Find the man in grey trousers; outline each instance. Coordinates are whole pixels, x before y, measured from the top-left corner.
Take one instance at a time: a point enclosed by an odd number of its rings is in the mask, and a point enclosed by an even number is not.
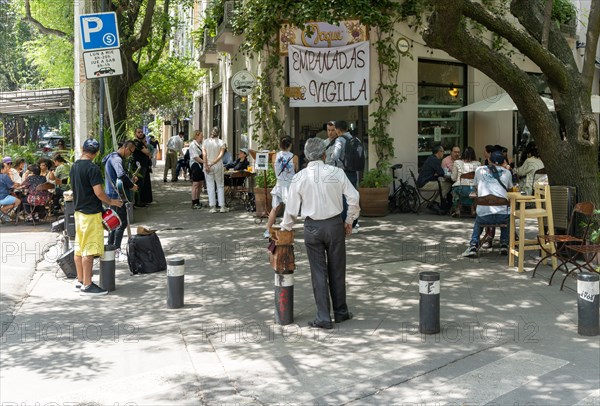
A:
[[[330,312],[330,294],[335,323],[340,323],[353,317],[346,303],[346,256],[345,237],[352,233],[352,224],[359,214],[359,194],[350,182],[342,169],[325,164],[325,145],[321,139],[313,138],[306,141],[304,152],[306,158],[309,162],[307,167],[299,172],[293,177],[288,194],[288,198],[281,226],[285,230],[291,230],[299,212],[305,217],[304,230],[305,245],[310,266],[313,291],[317,307],[317,317],[307,324],[312,327],[329,329],[333,328]],[[344,223],[340,215],[343,208],[343,195],[348,202],[348,212]]]

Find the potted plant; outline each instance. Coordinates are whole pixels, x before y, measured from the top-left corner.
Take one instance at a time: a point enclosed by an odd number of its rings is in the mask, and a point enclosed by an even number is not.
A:
[[[389,190],[389,186],[392,182],[392,178],[389,172],[387,164],[366,171],[359,185],[361,215],[369,217],[380,217],[388,214]]]
[[[269,169],[266,171],[260,171],[255,178],[255,186],[254,190],[256,209],[256,216],[259,217],[268,216],[272,206],[272,201],[271,190],[276,184],[277,179],[272,165],[269,165]]]

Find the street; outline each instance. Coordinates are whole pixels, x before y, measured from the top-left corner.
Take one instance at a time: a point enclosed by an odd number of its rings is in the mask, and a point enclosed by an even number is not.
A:
[[[598,337],[578,336],[575,280],[569,280],[563,292],[557,283],[547,286],[550,268],[545,266],[534,280],[530,276],[535,258],[527,257],[525,274],[517,274],[495,250],[484,253],[479,261],[460,257],[469,236],[473,219],[442,218],[431,215],[395,214],[380,218],[362,218],[360,232],[348,238],[348,301],[355,318],[326,331],[305,326],[314,316],[315,309],[300,223],[296,229],[296,260],[293,325],[274,325],[273,274],[262,237],[262,225],[256,225],[251,213],[238,209],[226,214],[190,209],[189,182],[163,184],[154,177],[155,204],[135,211],[135,224],[157,229],[166,255],[185,258],[185,307],[169,310],[166,306],[165,273],[131,276],[124,261],[117,262],[117,290],[102,298],[82,300],[51,258],[41,262],[34,273],[34,255],[24,261],[3,247],[22,246],[24,250],[52,241],[56,234],[40,232],[50,226],[3,228],[2,298],[3,320],[0,393],[2,405],[40,404],[217,405],[241,404],[388,405],[468,404],[473,405],[599,405],[600,347]],[[441,333],[433,335],[419,334],[418,272],[433,270],[441,273]]]

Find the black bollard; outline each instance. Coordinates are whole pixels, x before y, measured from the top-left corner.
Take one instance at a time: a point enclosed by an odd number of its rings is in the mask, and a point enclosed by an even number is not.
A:
[[[275,273],[275,323],[279,325],[288,325],[293,323],[293,309],[294,277],[293,273],[288,273],[284,274],[280,273]]]
[[[440,333],[440,273],[431,271],[419,273],[419,293],[420,297],[419,308],[419,314],[420,318],[419,329],[420,333],[425,334],[435,334]]]
[[[112,245],[104,245],[104,254],[100,258],[99,285],[101,288],[105,289],[110,292],[116,290],[115,281],[115,247]]]
[[[578,304],[578,334],[585,336],[596,336],[600,334],[600,326],[599,322],[600,310],[600,276],[595,273],[582,272],[578,274],[577,282]]]
[[[182,258],[172,258],[167,260],[167,307],[170,309],[180,308],[184,306],[184,278],[185,260]]]

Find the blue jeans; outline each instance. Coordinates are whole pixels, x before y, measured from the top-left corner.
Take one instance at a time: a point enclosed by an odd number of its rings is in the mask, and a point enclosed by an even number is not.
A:
[[[480,216],[476,216],[470,243],[470,246],[478,246],[483,226],[494,224],[507,224],[507,227],[501,227],[500,241],[501,245],[508,245],[509,241],[509,214],[492,214],[490,215]]]

